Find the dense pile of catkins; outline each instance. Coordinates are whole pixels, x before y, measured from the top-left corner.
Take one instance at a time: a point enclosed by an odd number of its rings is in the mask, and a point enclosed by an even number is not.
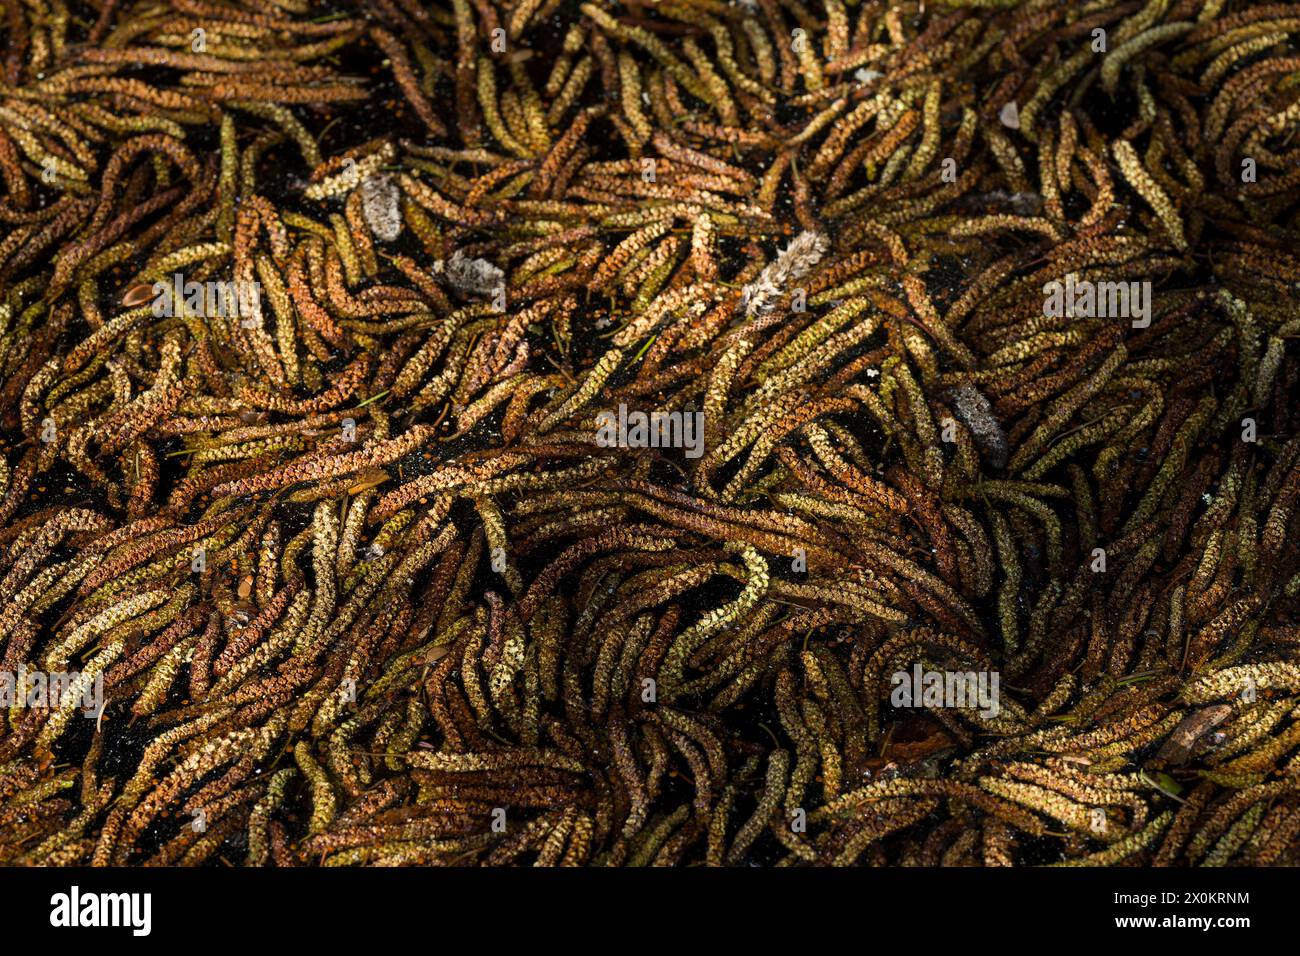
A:
[[[450,865],[1300,864],[1300,5],[1210,0],[431,0],[7,0],[0,28],[0,862],[21,864]]]

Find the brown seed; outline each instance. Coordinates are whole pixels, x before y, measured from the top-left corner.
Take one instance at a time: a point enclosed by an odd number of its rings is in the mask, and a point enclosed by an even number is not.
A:
[[[374,469],[361,474],[355,483],[348,487],[347,493],[354,496],[364,491],[377,486],[390,479],[387,472],[381,469]]]
[[[133,307],[141,305],[151,300],[154,296],[153,285],[148,283],[141,283],[131,287],[123,294],[122,303],[124,307]]]

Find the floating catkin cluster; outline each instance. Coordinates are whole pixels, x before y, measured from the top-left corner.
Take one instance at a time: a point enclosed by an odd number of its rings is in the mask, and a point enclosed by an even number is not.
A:
[[[0,25],[0,674],[74,674],[71,694],[42,704],[11,695],[0,716],[0,862],[15,864],[454,865],[1300,864],[1300,81],[1300,5],[1209,0],[743,0],[90,0],[22,0]],[[896,706],[893,675],[922,669],[998,676],[999,708]],[[619,409],[703,418],[703,450],[594,442],[600,412]],[[184,291],[256,288],[250,300]]]

